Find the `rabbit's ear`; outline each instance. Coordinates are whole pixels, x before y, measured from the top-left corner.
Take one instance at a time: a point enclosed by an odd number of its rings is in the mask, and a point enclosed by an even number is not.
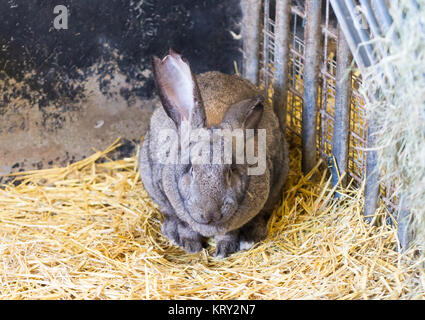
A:
[[[223,118],[222,124],[226,124],[231,126],[233,128],[256,129],[262,118],[264,107],[263,103],[265,98],[261,95],[254,98],[241,101],[229,107],[225,114]]]
[[[170,53],[161,60],[157,57],[153,57],[152,61],[153,73],[156,84],[163,107],[170,118],[176,123],[177,127],[180,127],[181,122],[185,120],[190,121],[191,126],[197,128],[205,126],[206,121],[205,112],[198,86],[195,78],[188,63],[182,59],[181,55],[170,49]]]

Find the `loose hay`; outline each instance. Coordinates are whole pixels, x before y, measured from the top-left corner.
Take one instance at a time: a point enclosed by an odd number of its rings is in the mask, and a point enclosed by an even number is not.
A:
[[[388,2],[393,24],[385,37],[375,39],[373,43],[379,50],[387,55],[377,64],[366,69],[363,73],[363,82],[362,91],[365,97],[369,94],[378,98],[367,103],[368,116],[375,121],[378,127],[375,146],[370,146],[377,149],[379,166],[383,171],[382,181],[387,187],[387,198],[394,200],[398,210],[411,211],[411,216],[408,231],[411,235],[411,242],[417,244],[425,257],[425,116],[425,3],[421,1],[394,0]]]
[[[198,254],[188,254],[168,242],[160,232],[161,215],[148,197],[139,179],[136,157],[115,161],[108,161],[106,154],[119,144],[116,143],[104,152],[98,152],[89,158],[66,167],[26,173],[17,178],[23,182],[17,186],[8,185],[0,190],[0,299],[200,299],[300,299],[357,299],[424,298],[425,275],[408,252],[403,256],[397,252],[396,230],[389,226],[374,227],[364,222],[361,213],[363,200],[360,191],[340,190],[344,195],[342,200],[334,202],[329,179],[323,174],[320,183],[314,183],[300,174],[300,151],[292,150],[291,169],[282,206],[275,211],[270,223],[270,233],[266,240],[249,251],[239,252],[222,261],[212,257],[213,247]]]

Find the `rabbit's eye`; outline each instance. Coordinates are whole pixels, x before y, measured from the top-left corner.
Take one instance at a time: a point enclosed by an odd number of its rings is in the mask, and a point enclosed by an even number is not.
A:
[[[190,174],[192,173],[192,169],[193,169],[191,164],[188,164],[184,169],[184,173],[186,174]]]
[[[228,185],[231,185],[233,180],[235,179],[233,179],[235,175],[236,173],[237,175],[237,169],[235,167],[231,167],[226,170],[226,178]]]

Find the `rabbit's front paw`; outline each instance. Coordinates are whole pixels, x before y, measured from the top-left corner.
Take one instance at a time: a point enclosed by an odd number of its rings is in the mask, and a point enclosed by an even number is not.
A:
[[[267,220],[264,215],[259,215],[252,220],[247,224],[241,228],[240,233],[239,241],[240,250],[247,250],[254,246],[257,243],[265,239],[267,236],[268,231],[267,226]]]
[[[257,243],[265,239],[267,235],[267,230],[265,227],[261,232],[255,233],[256,232],[250,233],[243,233],[241,234],[239,244],[240,250],[248,250],[251,248]]]
[[[202,241],[201,239],[185,238],[181,238],[181,242],[180,246],[184,249],[189,253],[196,253],[201,251],[203,247],[202,245]]]
[[[190,253],[194,253],[198,252],[202,250],[202,239],[201,235],[194,231],[187,225],[185,223],[173,218],[167,218],[163,221],[162,228],[162,232],[172,243],[181,247],[185,250]]]
[[[237,252],[239,249],[239,238],[237,233],[232,233],[228,234],[215,236],[216,246],[215,252],[214,255],[216,258],[224,258],[233,253]]]

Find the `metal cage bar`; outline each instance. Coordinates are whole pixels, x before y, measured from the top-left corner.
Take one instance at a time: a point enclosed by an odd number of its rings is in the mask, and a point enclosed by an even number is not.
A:
[[[305,53],[304,76],[304,103],[302,115],[302,171],[306,174],[313,169],[317,161],[317,127],[318,95],[320,68],[321,29],[321,12],[322,0],[306,0],[306,16],[305,39]]]
[[[346,41],[341,28],[338,28],[337,51],[337,62],[335,88],[335,107],[334,130],[332,142],[332,154],[334,159],[332,177],[332,182],[334,186],[340,182],[344,186],[346,182],[346,177],[342,178],[342,181],[339,181],[341,175],[348,172],[348,168],[349,140],[350,120],[351,90],[352,85],[351,80],[351,73],[350,68],[352,59],[350,49]]]
[[[263,46],[262,55],[263,53],[262,80],[265,88],[269,88],[270,81],[273,75],[273,71],[270,65],[273,62],[271,58],[274,52],[274,20],[270,16],[270,0],[264,0],[263,13],[264,14],[263,21],[263,39],[262,37]]]
[[[374,149],[369,149],[366,153],[366,176],[365,189],[364,193],[365,199],[364,211],[363,212],[365,216],[370,217],[374,215],[379,206],[379,196],[380,192],[379,175],[377,163],[377,153]],[[367,142],[368,146],[375,146],[375,124],[369,119],[368,123],[367,132]]]
[[[247,0],[241,1],[242,15],[242,24],[241,31],[243,39],[243,66],[242,70],[243,76],[254,84],[258,84],[259,57],[260,35],[261,0]]]
[[[372,48],[368,42],[369,38],[365,31],[366,26],[361,25],[358,20],[362,17],[356,12],[353,0],[343,0],[345,1],[330,0],[340,26],[357,63],[362,70],[367,67],[376,63],[376,58]],[[367,126],[367,145],[369,148],[366,153],[366,170],[365,199],[365,204],[363,212],[365,216],[373,216],[379,205],[379,194],[380,190],[379,181],[379,173],[377,167],[377,152],[369,147],[374,146],[375,138],[375,122],[369,119]],[[376,0],[372,5],[381,6],[380,0]],[[377,21],[382,25],[386,25],[387,20],[383,17],[384,21]]]
[[[321,88],[321,99],[319,107],[319,121],[320,133],[318,136],[319,155],[326,160],[330,159],[332,151],[332,141],[334,134],[335,112],[335,87],[336,67],[335,52],[337,36],[336,32],[331,27],[329,2],[327,0],[324,9],[325,17],[322,26],[323,47],[321,61],[321,79],[322,83]]]
[[[369,66],[375,62],[375,58],[371,46],[367,43],[367,36],[364,29],[359,25],[358,18],[355,14],[355,6],[352,0],[330,0],[333,9],[338,20],[339,24],[345,35],[346,40],[359,67],[362,69]],[[360,42],[363,45],[359,46]]]
[[[279,119],[282,129],[285,130],[286,126],[287,95],[288,87],[288,78],[289,66],[288,68],[290,25],[290,0],[276,0],[276,10],[275,25],[275,45],[274,56],[273,93],[274,91],[273,100],[273,107]]]

